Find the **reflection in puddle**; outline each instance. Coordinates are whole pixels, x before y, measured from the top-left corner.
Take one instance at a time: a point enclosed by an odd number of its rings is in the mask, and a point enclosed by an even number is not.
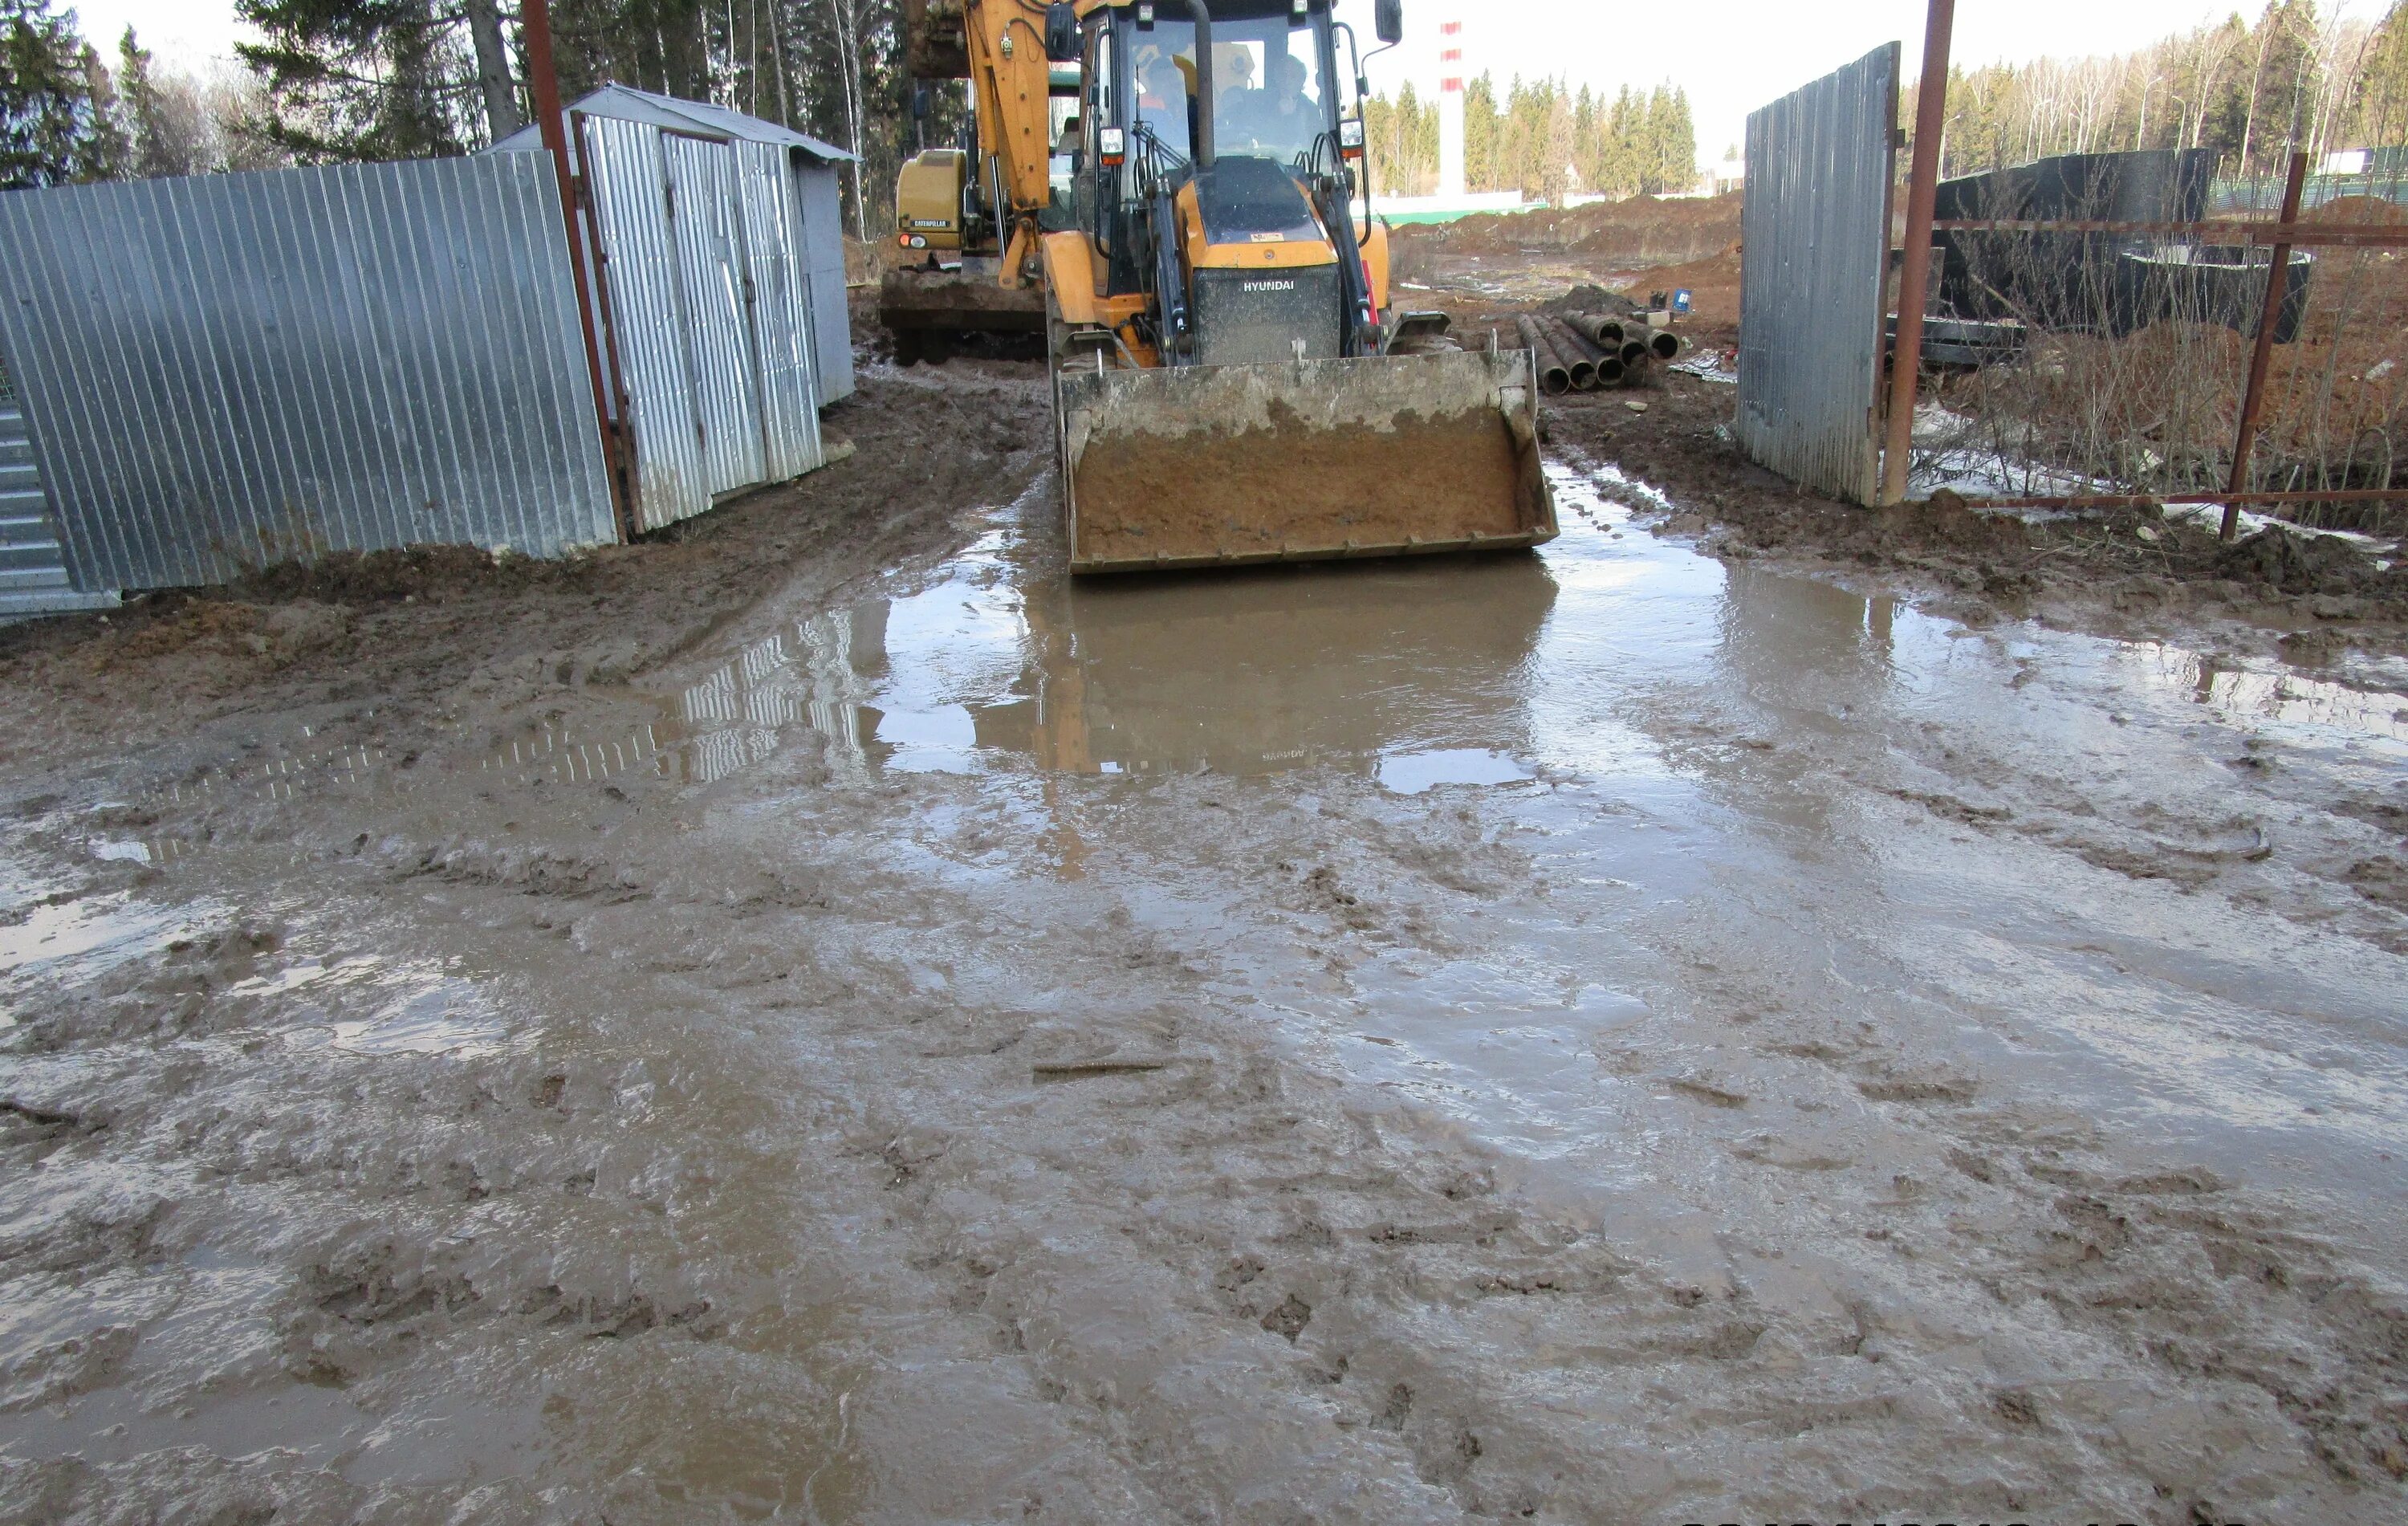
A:
[[[1007,565],[1012,543],[1000,533],[984,540],[924,593],[807,620],[754,644],[675,699],[680,778],[709,783],[769,756],[783,732],[804,726],[827,740],[832,771],[852,783],[877,768],[972,771],[997,765],[1086,773],[1261,773],[1311,765],[1435,784],[1499,782],[1530,776],[1510,755],[1528,749],[1521,682],[1558,592],[1544,562],[1529,556],[1279,569],[1211,576],[1075,582]]]
[[[372,957],[325,963],[308,960],[228,988],[231,996],[267,997],[300,992],[317,1018],[295,1032],[292,1042],[306,1047],[323,1046],[354,1055],[476,1056],[496,1052],[523,1035],[514,1035],[475,981],[422,962],[397,962]]]
[[[663,717],[618,744],[565,749],[553,770],[572,780],[643,766],[670,780],[710,784],[766,759],[800,729],[823,737],[837,782],[857,785],[881,769],[972,772],[996,768],[1113,774],[1258,774],[1302,767],[1338,767],[1407,794],[1441,785],[1503,785],[1533,777],[1537,762],[1582,770],[1652,767],[1653,745],[1596,700],[1620,684],[1728,669],[1773,705],[1854,672],[1883,683],[1901,621],[1935,637],[1938,624],[1813,579],[1732,569],[1629,527],[1630,515],[1670,510],[1662,493],[1609,464],[1582,469],[1550,467],[1565,535],[1536,554],[1278,568],[1220,574],[1071,580],[1051,569],[1012,527],[989,533],[921,593],[804,620],[762,639],[662,706]],[[2401,701],[2274,668],[2238,669],[2170,647],[2143,647],[2155,684],[2178,676],[2222,711],[2398,738]],[[520,767],[558,746],[549,736],[494,763]],[[1050,512],[1050,484],[1041,482],[1019,512]]]
[[[177,806],[206,803],[232,793],[248,793],[271,801],[294,800],[301,789],[319,784],[358,784],[375,777],[387,757],[381,746],[346,744],[265,757],[233,768],[211,771],[194,779],[171,782],[155,792],[158,802]],[[311,736],[310,728],[303,727],[304,740]],[[362,718],[373,718],[376,713],[369,710]]]
[[[1526,781],[1536,776],[1533,770],[1504,755],[1479,749],[1440,749],[1418,752],[1392,754],[1380,758],[1375,777],[1383,787],[1398,794],[1417,794],[1442,785],[1496,785]]]
[[[0,912],[0,977],[55,976],[58,964],[91,959],[111,965],[164,947],[176,938],[186,935],[209,913],[208,905],[159,906],[120,895],[97,895],[62,901],[41,900]]]
[[[2358,687],[2274,667],[2247,667],[2160,643],[2133,643],[2124,648],[2132,675],[2153,687],[2187,693],[2195,701],[2230,721],[2332,730],[2408,742],[2408,695]]]

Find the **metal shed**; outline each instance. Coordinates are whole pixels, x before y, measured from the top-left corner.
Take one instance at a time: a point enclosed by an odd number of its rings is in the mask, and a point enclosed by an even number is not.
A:
[[[516,156],[308,167],[0,193],[0,349],[20,406],[0,428],[0,523],[9,613],[86,607],[126,589],[222,583],[278,559],[453,542],[551,557],[620,539],[575,295],[557,179],[548,160]]]
[[[587,282],[636,527],[652,529],[706,511],[717,496],[800,474],[824,463],[817,410],[853,391],[838,175],[853,155],[792,130],[723,108],[610,85],[585,96],[565,110],[591,269],[599,277]],[[539,129],[532,124],[486,151],[505,155],[541,151]]]

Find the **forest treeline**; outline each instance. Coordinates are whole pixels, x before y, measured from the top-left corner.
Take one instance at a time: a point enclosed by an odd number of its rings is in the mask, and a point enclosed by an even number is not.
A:
[[[1555,201],[1567,193],[1588,192],[1618,196],[1689,190],[1698,180],[1696,134],[1686,93],[1669,83],[1641,94],[1626,86],[1611,98],[1586,85],[1574,92],[1562,80],[1512,81],[1500,101],[1493,77],[1484,73],[1465,87],[1465,190],[1476,193],[1519,191],[1526,199]],[[1366,130],[1374,185],[1383,193],[1406,195],[1432,194],[1439,187],[1439,103],[1407,82],[1393,96],[1378,94],[1366,105]]]
[[[161,65],[132,36],[87,40],[62,0],[0,0],[0,186],[472,151],[525,120],[524,67],[513,0],[235,0],[256,36],[233,65],[201,76]],[[2408,145],[2408,0],[2372,22],[2320,11],[2314,0],[2270,0],[2252,21],[2239,13],[2130,54],[1956,69],[1951,76],[1945,167],[1958,174],[2054,153],[2152,147],[2214,149],[2228,173],[2272,174],[2290,151]],[[892,177],[904,155],[950,133],[947,90],[933,119],[914,121],[903,45],[903,0],[552,0],[557,65],[567,97],[608,80],[733,106],[860,152],[865,162],[851,205],[872,234],[882,231]],[[1554,200],[1569,191],[1627,194],[1687,189],[1697,180],[1698,146],[1687,94],[1674,84],[1610,93],[1556,79],[1497,81],[1483,75],[1466,89],[1467,188]],[[1367,125],[1374,183],[1395,194],[1435,191],[1438,170],[1437,101],[1408,84],[1369,102]]]
[[[2196,147],[2217,152],[2220,174],[2234,178],[2278,176],[2295,148],[2319,159],[2331,151],[2408,144],[2408,3],[2394,4],[2379,21],[2320,12],[2313,0],[2272,0],[2250,22],[2240,12],[2128,54],[1951,69],[1942,173],[1964,175],[2057,153]],[[1914,118],[1912,89],[1901,119]]]
[[[236,11],[261,40],[237,46],[236,66],[207,80],[157,66],[131,37],[96,48],[60,0],[0,0],[0,187],[46,185],[134,175],[459,154],[483,147],[529,119],[522,40],[510,0],[236,0]],[[851,207],[877,232],[896,167],[919,144],[903,60],[901,0],[552,0],[555,65],[565,100],[609,81],[733,107],[862,153],[866,166]],[[927,131],[945,131],[941,105]],[[173,146],[144,157],[143,144]]]

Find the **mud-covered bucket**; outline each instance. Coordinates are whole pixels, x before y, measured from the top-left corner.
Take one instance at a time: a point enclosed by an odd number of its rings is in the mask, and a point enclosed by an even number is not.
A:
[[[1537,442],[1537,391],[1526,351],[1469,352],[1243,366],[1091,369],[1075,361],[1056,374],[1071,570],[1085,573],[1537,546],[1558,533]]]

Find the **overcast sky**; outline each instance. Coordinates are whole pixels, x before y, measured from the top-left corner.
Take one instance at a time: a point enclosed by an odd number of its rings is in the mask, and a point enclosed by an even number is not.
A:
[[[1429,90],[1438,80],[1437,26],[1443,14],[1458,7],[1467,23],[1467,65],[1472,74],[1488,67],[1498,78],[1555,76],[1608,89],[1671,80],[1688,89],[1698,124],[1700,159],[1712,162],[1742,135],[1747,111],[1889,40],[1905,45],[1904,74],[1910,79],[1920,65],[1923,0],[1693,0],[1687,5],[1636,8],[1592,0],[1404,0],[1407,43],[1371,65],[1373,89],[1390,92],[1406,78]],[[1957,7],[1954,53],[1959,65],[2128,50],[2236,9],[2230,0],[1964,0]],[[86,35],[108,48],[130,22],[157,54],[198,72],[213,57],[228,55],[237,32],[231,0],[79,0]],[[2319,10],[2374,19],[2387,7],[2387,0],[2343,0]],[[1339,12],[1370,39],[1370,0],[1339,0]],[[2264,0],[2245,0],[2243,7],[2254,15]]]

